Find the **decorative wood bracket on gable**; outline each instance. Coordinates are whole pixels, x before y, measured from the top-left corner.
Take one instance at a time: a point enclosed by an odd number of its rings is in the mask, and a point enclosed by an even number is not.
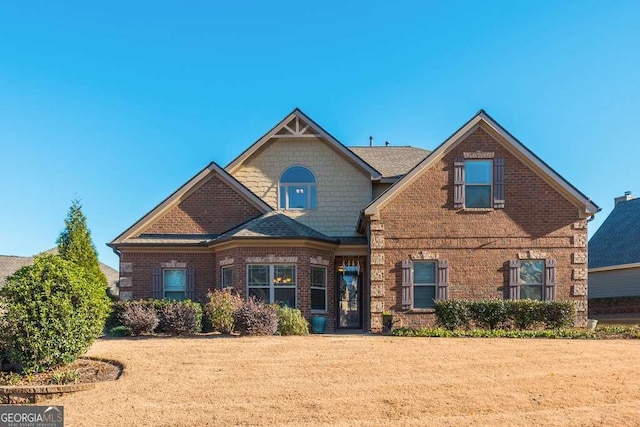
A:
[[[296,116],[289,122],[283,126],[283,128],[272,138],[299,137],[321,137],[320,133],[315,133],[315,129]]]

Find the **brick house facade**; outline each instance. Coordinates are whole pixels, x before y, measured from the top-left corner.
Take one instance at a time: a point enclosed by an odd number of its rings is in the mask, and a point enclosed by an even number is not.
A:
[[[411,147],[345,147],[297,108],[225,168],[211,164],[109,244],[120,256],[120,298],[181,297],[203,300],[208,289],[227,287],[245,297],[253,295],[270,302],[285,302],[300,309],[305,317],[324,315],[329,331],[342,328],[381,331],[383,312],[390,311],[403,326],[422,326],[434,323],[433,300],[441,298],[513,298],[570,299],[578,302],[580,325],[586,321],[586,262],[587,220],[600,209],[482,111],[432,152]]]

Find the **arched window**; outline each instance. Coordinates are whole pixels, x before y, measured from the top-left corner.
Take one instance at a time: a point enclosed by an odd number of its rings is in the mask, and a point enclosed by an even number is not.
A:
[[[316,181],[312,172],[308,169],[302,166],[292,166],[285,170],[280,179],[280,186],[279,205],[280,209],[316,209]]]

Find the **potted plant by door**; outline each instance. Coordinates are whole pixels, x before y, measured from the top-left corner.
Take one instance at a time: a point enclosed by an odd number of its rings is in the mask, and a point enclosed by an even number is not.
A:
[[[391,311],[387,310],[383,312],[382,317],[383,333],[387,333],[391,332],[393,324],[393,314]]]

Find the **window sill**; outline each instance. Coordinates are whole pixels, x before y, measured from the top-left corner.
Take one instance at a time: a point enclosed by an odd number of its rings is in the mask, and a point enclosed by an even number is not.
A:
[[[422,314],[435,313],[435,309],[431,308],[423,308],[425,309],[417,308],[412,308],[407,311],[407,314]]]
[[[495,209],[490,207],[488,208],[465,208],[467,207],[461,209],[464,211],[473,212],[490,212],[495,210]]]
[[[314,315],[327,315],[328,313],[328,311],[326,310],[311,310],[311,314]]]

